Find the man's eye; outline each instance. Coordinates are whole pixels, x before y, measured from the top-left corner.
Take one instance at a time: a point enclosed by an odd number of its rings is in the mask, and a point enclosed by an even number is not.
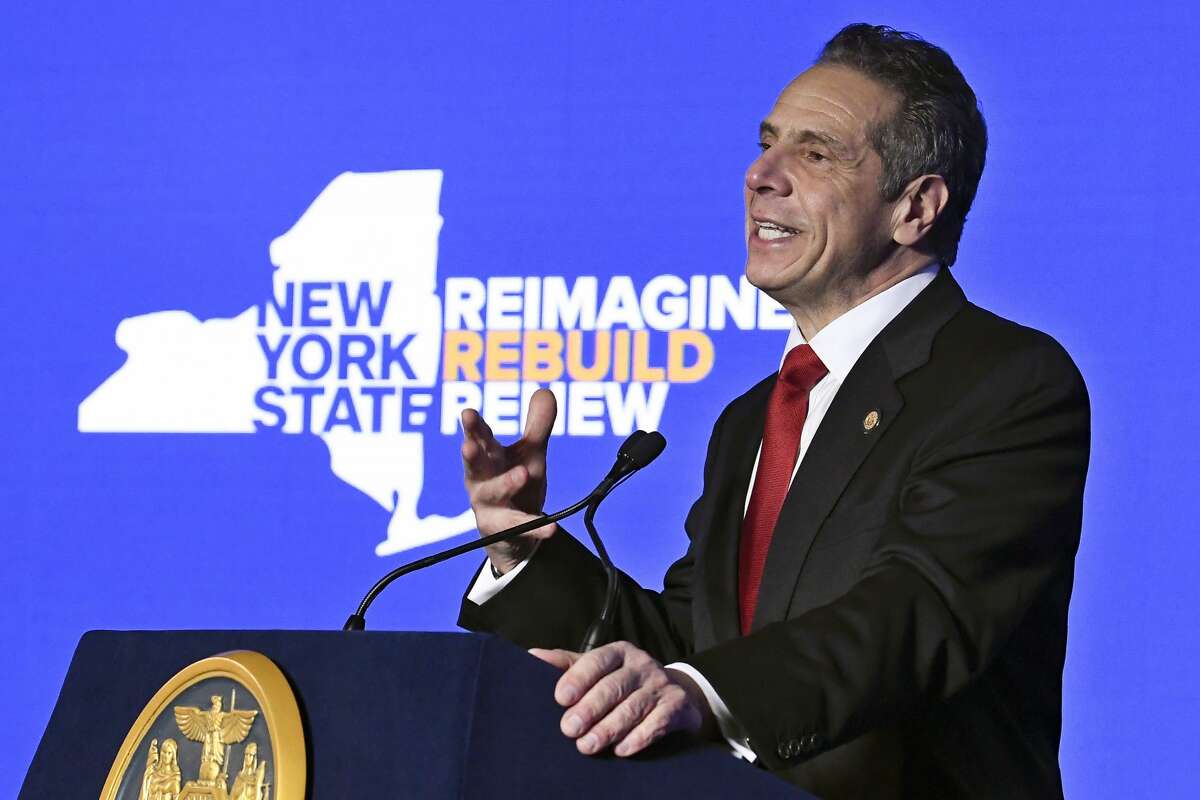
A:
[[[760,141],[758,144],[760,151],[765,152],[771,146],[766,142]]]
[[[822,153],[811,150],[807,152],[805,157],[810,161],[815,162],[827,161],[827,157]]]

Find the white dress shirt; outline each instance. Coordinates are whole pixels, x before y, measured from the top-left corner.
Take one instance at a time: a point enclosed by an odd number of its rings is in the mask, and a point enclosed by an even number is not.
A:
[[[861,355],[878,334],[936,277],[939,267],[935,262],[915,274],[856,306],[826,325],[808,343],[829,372],[810,390],[807,416],[802,430],[794,477],[819,426],[842,384]],[[687,675],[702,689],[723,735],[737,756],[753,761],[756,756],[748,746],[746,735],[709,682],[691,665],[677,661],[665,667]],[[513,580],[533,556],[498,578],[494,577],[487,563],[480,571],[467,596],[470,601],[480,605],[494,596]],[[807,342],[797,327],[791,331],[783,357],[793,348]],[[761,444],[748,485],[744,508],[748,508],[761,454]]]

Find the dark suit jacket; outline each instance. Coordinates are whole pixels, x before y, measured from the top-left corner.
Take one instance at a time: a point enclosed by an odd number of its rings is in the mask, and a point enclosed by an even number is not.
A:
[[[870,345],[842,384],[792,483],[771,543],[751,635],[738,636],[736,557],[741,517],[774,374],[728,405],[714,426],[705,466],[703,492],[687,516],[688,552],[667,571],[662,592],[647,591],[625,577],[616,633],[665,661],[685,660],[706,676],[748,734],[760,764],[824,797],[1004,798],[1061,797],[1058,753],[1067,620],[1089,446],[1089,408],[1084,382],[1067,354],[1053,339],[971,305],[945,269]],[[522,645],[575,648],[603,601],[604,576],[598,561],[571,536],[559,534],[543,543],[529,565],[498,595],[481,607],[464,600],[459,624],[470,629],[493,631]],[[877,410],[880,423],[866,431],[863,418]]]

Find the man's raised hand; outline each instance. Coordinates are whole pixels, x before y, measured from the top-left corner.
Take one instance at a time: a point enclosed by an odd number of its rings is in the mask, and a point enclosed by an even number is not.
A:
[[[555,396],[547,389],[540,389],[531,396],[524,434],[519,440],[505,447],[497,441],[490,428],[477,411],[468,408],[462,412],[463,441],[461,451],[464,469],[464,481],[480,534],[489,535],[532,519],[541,515],[546,495],[546,450],[557,412]],[[530,555],[539,539],[548,538],[557,528],[551,523],[511,541],[488,548],[490,562],[501,573],[508,571]]]

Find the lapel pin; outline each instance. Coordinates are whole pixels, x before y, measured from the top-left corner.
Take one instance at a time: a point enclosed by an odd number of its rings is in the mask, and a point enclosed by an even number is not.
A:
[[[864,434],[868,434],[877,427],[880,421],[880,416],[878,410],[870,410],[863,419],[863,430]]]

